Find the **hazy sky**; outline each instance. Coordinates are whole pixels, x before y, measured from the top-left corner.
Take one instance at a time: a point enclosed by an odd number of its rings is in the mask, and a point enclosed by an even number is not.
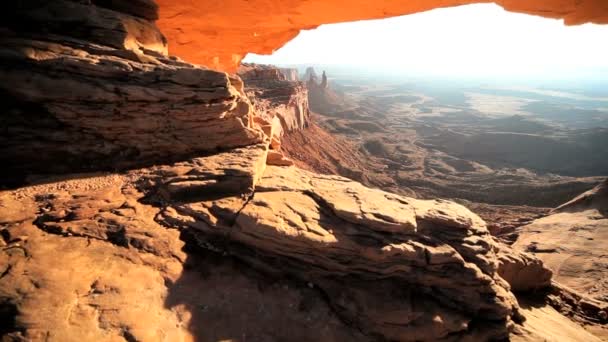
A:
[[[440,9],[422,13],[388,19],[324,25],[315,30],[305,31],[271,56],[248,55],[245,61],[270,64],[314,64],[385,67],[436,75],[517,75],[570,73],[583,71],[592,75],[600,70],[608,71],[608,25],[598,25],[564,26],[561,21],[503,11],[501,7],[491,4],[480,4],[452,8]]]

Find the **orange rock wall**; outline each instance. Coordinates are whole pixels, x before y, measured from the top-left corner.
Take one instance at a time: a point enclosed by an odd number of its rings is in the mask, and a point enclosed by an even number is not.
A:
[[[241,60],[247,53],[270,54],[298,35],[301,29],[312,29],[322,24],[391,17],[425,11],[437,8],[476,3],[493,3],[486,0],[388,0],[380,1],[358,0],[345,1],[335,0],[157,0],[160,10],[158,25],[168,39],[170,53],[181,57],[191,62],[201,64],[223,71],[235,72]],[[590,22],[604,24],[608,24],[608,0],[496,0],[495,2],[507,10],[552,18],[563,18],[568,26]]]

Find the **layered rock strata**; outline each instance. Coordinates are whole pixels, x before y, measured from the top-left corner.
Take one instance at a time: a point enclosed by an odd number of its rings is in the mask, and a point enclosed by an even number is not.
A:
[[[307,127],[310,120],[310,114],[308,102],[308,91],[305,85],[301,82],[288,79],[280,68],[272,66],[259,65],[251,64],[245,64],[240,67],[238,74],[245,83],[245,91],[253,104],[256,112],[259,116],[264,118],[268,121],[272,121],[275,117],[280,120],[282,131],[279,135],[288,132],[299,130]]]
[[[482,220],[461,206],[445,201],[420,201],[370,189],[342,177],[317,175],[293,168],[269,166],[253,192],[219,199],[182,201],[180,197],[159,196],[168,204],[159,215],[160,221],[169,226],[187,230],[196,236],[201,246],[234,256],[257,268],[273,274],[290,275],[320,288],[328,297],[331,305],[342,319],[351,322],[367,334],[395,340],[443,339],[456,336],[472,338],[506,338],[513,320],[518,318],[518,306],[506,282],[499,277],[495,245]],[[161,190],[165,185],[164,179],[152,177],[151,182]]]
[[[234,334],[274,340],[297,336],[302,340],[321,339],[330,341],[383,339],[402,340],[483,340],[507,338],[523,317],[508,284],[498,275],[497,247],[481,219],[465,208],[452,202],[415,200],[364,187],[358,183],[336,176],[321,176],[292,167],[265,166],[267,145],[254,145],[224,153],[102,177],[91,177],[0,192],[2,239],[0,290],[1,311],[8,324],[1,333],[14,339],[63,341],[78,338],[93,340],[121,338],[143,341],[163,339],[178,340],[219,338]],[[293,320],[311,320],[312,326],[297,324]],[[275,326],[280,321],[288,330]],[[234,266],[236,261],[246,268]]]
[[[254,127],[252,107],[244,93],[242,81],[237,77],[196,66],[166,55],[166,41],[152,20],[155,5],[145,0],[139,5],[128,5],[124,2],[89,2],[61,1],[43,2],[30,0],[1,6],[9,7],[1,24],[0,69],[3,81],[0,85],[0,95],[4,109],[2,133],[0,140],[0,162],[5,166],[1,174],[3,184],[19,182],[28,173],[57,173],[130,167],[261,142],[264,138],[263,132]]]

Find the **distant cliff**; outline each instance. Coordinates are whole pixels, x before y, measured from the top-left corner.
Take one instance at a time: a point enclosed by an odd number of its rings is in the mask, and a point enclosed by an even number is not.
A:
[[[275,116],[281,123],[282,130],[289,132],[307,127],[310,119],[310,114],[307,89],[303,83],[298,81],[292,81],[288,78],[295,76],[290,72],[286,77],[284,70],[273,66],[250,64],[244,64],[239,68],[238,75],[242,78],[245,85],[245,91],[259,116],[271,122]]]
[[[284,75],[286,79],[286,80],[296,82],[294,81],[299,81],[299,76],[298,69],[296,68],[279,68],[279,69]]]
[[[313,67],[307,67],[305,74],[306,86],[308,89],[309,103],[312,111],[320,114],[329,115],[330,116],[343,111],[350,106],[347,102],[346,104],[344,97],[337,93],[330,87],[326,72],[324,70],[319,81],[316,71]]]

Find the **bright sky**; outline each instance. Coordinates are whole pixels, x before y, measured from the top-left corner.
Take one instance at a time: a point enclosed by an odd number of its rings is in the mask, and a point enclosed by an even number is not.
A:
[[[407,16],[386,19],[326,25],[314,30],[301,32],[299,36],[270,56],[248,55],[245,61],[269,64],[315,64],[396,68],[405,71],[414,71],[436,75],[515,75],[568,73],[584,71],[592,74],[599,69],[608,70],[608,25],[596,25],[564,26],[562,21],[508,12],[494,4],[480,4],[436,10]]]

